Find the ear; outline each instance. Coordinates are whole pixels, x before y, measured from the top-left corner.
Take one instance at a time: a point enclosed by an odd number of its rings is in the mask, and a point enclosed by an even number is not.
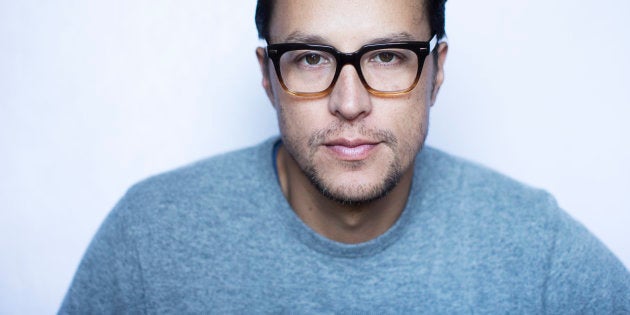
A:
[[[264,48],[258,47],[256,50],[256,54],[259,64],[262,75],[262,85],[265,90],[268,97],[272,104],[274,104],[273,91],[271,87],[270,79],[269,62]]]
[[[435,77],[431,98],[431,106],[435,104],[439,90],[441,86],[444,81],[444,66],[448,50],[448,44],[445,42],[443,42],[438,45],[437,50],[438,48],[437,55],[437,67],[435,70]]]

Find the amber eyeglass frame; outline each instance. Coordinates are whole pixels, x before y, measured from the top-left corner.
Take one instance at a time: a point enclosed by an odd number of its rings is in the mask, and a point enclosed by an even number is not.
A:
[[[434,50],[437,45],[437,39],[435,35],[428,41],[405,41],[364,45],[357,51],[350,53],[344,53],[331,46],[326,45],[299,43],[287,43],[269,44],[265,49],[267,57],[273,62],[276,74],[283,89],[288,93],[295,96],[310,97],[320,97],[331,93],[334,87],[342,69],[345,65],[350,64],[354,67],[363,85],[369,93],[378,96],[398,96],[408,93],[415,88],[420,78],[424,62],[427,56]],[[364,54],[378,49],[407,49],[415,53],[418,58],[418,66],[417,73],[413,82],[409,88],[397,91],[382,91],[374,89],[368,84],[362,72],[360,61]],[[336,71],[330,85],[325,89],[319,92],[299,92],[289,89],[284,82],[280,68],[280,60],[282,55],[287,52],[295,50],[313,50],[326,52],[334,56],[336,63]]]

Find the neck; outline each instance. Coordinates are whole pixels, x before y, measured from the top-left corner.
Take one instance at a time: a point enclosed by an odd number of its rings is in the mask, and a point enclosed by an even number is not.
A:
[[[413,175],[411,171],[405,173],[396,187],[385,196],[374,201],[358,204],[344,204],[325,197],[309,180],[292,158],[282,146],[278,151],[277,161],[279,181],[284,195],[295,212],[304,222],[316,232],[330,239],[340,242],[354,244],[368,241],[377,237],[386,232],[396,221],[402,212],[406,204]]]

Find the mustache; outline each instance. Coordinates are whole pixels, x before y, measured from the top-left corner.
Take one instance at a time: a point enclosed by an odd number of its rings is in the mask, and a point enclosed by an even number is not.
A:
[[[384,142],[385,144],[390,146],[398,144],[398,139],[391,130],[383,129],[379,129],[367,128],[362,125],[357,127],[347,124],[342,124],[336,123],[327,128],[321,129],[317,131],[309,137],[308,143],[309,147],[318,146],[326,142],[343,134],[359,135],[363,138],[380,142]]]

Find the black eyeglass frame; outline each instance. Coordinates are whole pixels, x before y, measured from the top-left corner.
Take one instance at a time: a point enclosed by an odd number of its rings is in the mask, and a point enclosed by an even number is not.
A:
[[[415,88],[420,78],[424,62],[427,56],[434,50],[438,43],[434,34],[429,41],[406,41],[387,43],[371,44],[362,46],[359,50],[351,53],[344,53],[331,46],[326,45],[299,43],[287,43],[269,44],[265,50],[268,58],[272,60],[276,74],[283,89],[288,93],[295,96],[314,97],[324,96],[330,93],[334,87],[342,69],[345,65],[349,64],[353,65],[363,85],[367,91],[376,96],[398,96],[408,93]],[[415,53],[418,58],[418,68],[416,76],[410,87],[406,89],[398,91],[382,91],[371,88],[362,74],[360,62],[364,54],[374,50],[393,49],[407,49]],[[289,89],[284,82],[280,69],[280,58],[284,53],[296,50],[313,50],[326,52],[334,56],[336,63],[336,72],[329,86],[321,92],[299,92]]]

